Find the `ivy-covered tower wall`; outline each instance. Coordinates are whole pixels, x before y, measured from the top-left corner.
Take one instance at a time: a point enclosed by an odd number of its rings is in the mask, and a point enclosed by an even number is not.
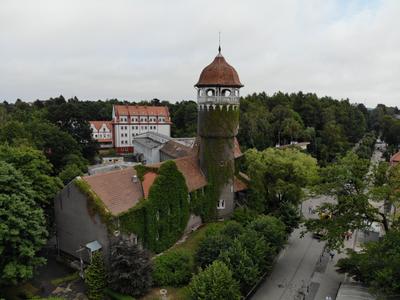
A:
[[[235,170],[234,157],[234,139],[238,132],[239,120],[239,90],[242,85],[234,68],[227,63],[220,52],[213,62],[202,71],[199,81],[196,85],[197,89],[198,111],[198,134],[200,142],[199,157],[201,168],[207,178],[208,183],[205,200],[205,208],[208,216],[223,218],[227,217],[234,211],[234,190],[233,183]]]

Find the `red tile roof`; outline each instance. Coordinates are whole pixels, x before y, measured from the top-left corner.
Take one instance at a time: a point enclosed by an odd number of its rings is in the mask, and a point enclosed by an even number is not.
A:
[[[246,183],[245,183],[241,180],[235,176],[234,179],[234,192],[238,192],[240,191],[247,190],[248,188]]]
[[[163,116],[167,118],[166,122],[167,121],[169,121],[169,111],[167,106],[150,106],[128,105],[114,105],[114,111],[117,116],[121,115],[125,116],[126,115],[140,115]]]
[[[132,178],[137,172],[132,168],[129,168],[120,170],[88,176],[84,176],[82,179],[88,183],[93,191],[98,195],[105,205],[114,216],[129,209],[138,203],[141,198],[143,198],[143,194],[141,184],[139,179],[135,182],[133,182]]]
[[[183,175],[185,179],[189,192],[199,189],[207,185],[207,181],[205,177],[200,168],[199,162],[197,156],[188,156],[186,157],[180,158],[173,160],[176,164],[178,169]],[[148,165],[149,167],[158,168],[160,167],[162,163],[158,163],[156,164],[152,164]]]
[[[148,198],[150,188],[154,182],[157,176],[157,174],[153,172],[149,172],[145,174],[143,179],[142,186],[143,186],[144,198]]]
[[[90,121],[88,122],[92,125],[98,130],[104,125],[102,124],[105,124],[107,128],[111,131],[112,129],[112,122],[110,121]]]
[[[400,151],[398,152],[392,156],[390,160],[391,164],[395,164],[400,162]]]
[[[242,156],[244,154],[241,151],[239,143],[236,137],[234,139],[234,158],[237,158]]]
[[[225,58],[219,53],[215,58],[213,62],[204,68],[201,73],[198,81],[195,86],[198,87],[216,86],[235,87],[243,87],[242,83],[240,81],[238,74],[234,68],[226,62]]]

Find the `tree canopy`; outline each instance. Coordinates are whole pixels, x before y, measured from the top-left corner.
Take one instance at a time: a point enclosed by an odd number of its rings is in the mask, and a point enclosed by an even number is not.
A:
[[[316,182],[318,174],[317,160],[295,148],[279,149],[273,148],[269,148],[263,151],[259,151],[252,149],[245,152],[245,169],[247,174],[251,174],[250,189],[250,194],[247,202],[247,206],[262,213],[270,213],[282,218],[286,225],[293,229],[299,221],[298,206],[301,202],[303,195],[303,188]],[[288,215],[284,212],[290,210],[293,214]]]
[[[46,261],[42,258],[37,256],[37,253],[45,243],[47,234],[43,212],[34,201],[34,192],[30,187],[31,183],[18,172],[12,165],[0,160],[0,267],[0,285],[16,284],[24,280],[30,279],[33,275],[34,268],[41,265]]]

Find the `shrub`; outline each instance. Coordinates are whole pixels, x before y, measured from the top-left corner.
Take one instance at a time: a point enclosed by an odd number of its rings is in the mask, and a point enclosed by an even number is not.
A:
[[[223,262],[219,261],[215,261],[212,265],[208,266],[205,270],[200,272],[194,276],[189,286],[189,291],[190,299],[203,300],[209,299],[218,300],[232,299],[233,300],[241,298],[238,282],[232,278],[232,273],[229,269]]]
[[[275,249],[277,253],[283,246],[285,244],[286,238],[285,226],[283,222],[277,218],[272,216],[261,215],[249,224],[248,228],[256,231],[262,234],[267,243],[270,243]]]
[[[67,184],[76,177],[81,175],[83,174],[79,167],[75,164],[69,164],[59,173],[59,177],[61,180],[65,185]]]
[[[248,250],[244,246],[238,239],[235,239],[231,247],[220,254],[219,260],[223,261],[226,265],[233,273],[233,278],[239,282],[241,292],[245,294],[249,291],[252,286],[256,283],[258,278],[260,274],[260,270],[249,254]]]
[[[193,259],[190,253],[186,250],[182,249],[173,250],[155,258],[154,263],[153,279],[158,286],[164,286],[169,285],[174,286],[178,286],[186,284],[190,281],[194,267]]]
[[[207,266],[217,259],[222,251],[226,250],[230,247],[232,243],[232,239],[219,233],[216,233],[211,235],[207,235],[204,239],[200,241],[198,248],[195,255],[196,263],[199,266],[203,268]]]
[[[235,210],[232,216],[232,220],[236,221],[245,226],[255,219],[257,217],[257,213],[254,211],[246,207],[242,207]]]
[[[220,232],[221,234],[230,238],[233,239],[240,235],[244,230],[243,226],[239,223],[235,221],[230,221],[226,223],[226,224],[221,230]]]
[[[104,291],[107,285],[106,271],[102,255],[100,252],[94,252],[91,263],[85,272],[85,283],[87,287],[88,291],[88,300],[102,300],[104,297]]]
[[[271,244],[267,243],[262,235],[254,230],[250,229],[246,229],[244,233],[237,238],[247,251],[247,253],[250,257],[254,263],[261,272],[269,271],[272,266],[273,261],[275,256],[275,248]]]
[[[152,284],[152,279],[151,275],[152,271],[152,267],[148,251],[140,250],[138,247],[126,241],[120,241],[111,246],[111,256],[110,265],[109,282],[110,288],[120,293],[130,295],[135,297],[142,295],[148,291]]]

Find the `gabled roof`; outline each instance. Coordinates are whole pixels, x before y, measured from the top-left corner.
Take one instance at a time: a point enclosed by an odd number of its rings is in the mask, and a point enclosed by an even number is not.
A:
[[[149,194],[150,188],[154,182],[157,176],[157,174],[153,172],[149,172],[145,174],[143,179],[142,186],[143,186],[144,198],[148,198]]]
[[[181,158],[173,160],[176,164],[178,169],[183,175],[185,179],[189,192],[191,192],[201,188],[207,185],[207,181],[205,177],[200,168],[199,162],[197,156],[189,156]],[[156,164],[150,164],[146,166],[154,168],[159,168],[162,163],[158,163]]]
[[[100,129],[103,125],[107,125],[105,126],[110,130],[112,130],[112,122],[110,121],[90,121],[88,122],[96,128],[96,130],[100,130]]]
[[[192,148],[182,144],[173,140],[171,140],[166,143],[163,146],[160,150],[162,152],[166,154],[170,157],[173,158],[177,158],[187,156],[191,154],[193,150]]]
[[[113,215],[116,215],[129,209],[138,203],[141,198],[143,198],[143,193],[141,183],[137,178],[137,182],[133,182],[133,176],[136,175],[136,171],[132,168],[128,168],[126,169],[113,171],[105,173],[96,174],[96,175],[82,177],[82,179],[88,183],[91,188]]]
[[[150,106],[128,105],[114,105],[114,111],[117,116],[120,115],[124,115],[122,116],[129,115],[133,116],[135,115],[142,116],[140,115],[163,116],[169,118],[169,111],[167,106]],[[165,120],[168,121],[170,120]]]

